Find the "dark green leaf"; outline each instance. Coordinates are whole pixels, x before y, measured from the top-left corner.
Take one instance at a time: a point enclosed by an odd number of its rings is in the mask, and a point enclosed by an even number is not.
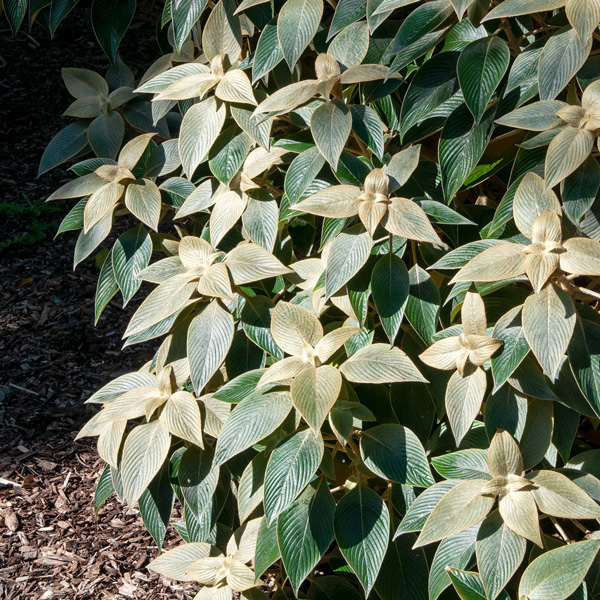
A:
[[[374,266],[371,277],[371,290],[381,323],[391,344],[393,344],[399,330],[407,303],[409,294],[409,274],[405,264],[402,259],[393,254],[385,254]]]
[[[274,450],[269,460],[265,475],[265,488],[264,499],[265,515],[269,522],[274,521],[296,498],[312,478],[319,466],[323,455],[324,447],[321,435],[310,429],[305,429],[294,434],[282,441]]]
[[[112,63],[115,59],[118,47],[123,37],[133,18],[136,7],[136,0],[94,0],[91,11],[91,19],[94,32],[100,45]]]
[[[390,519],[388,509],[379,495],[371,489],[359,484],[349,492],[338,502],[334,517],[334,524],[335,536],[342,554],[360,581],[367,597],[373,587],[378,575],[388,547]]]

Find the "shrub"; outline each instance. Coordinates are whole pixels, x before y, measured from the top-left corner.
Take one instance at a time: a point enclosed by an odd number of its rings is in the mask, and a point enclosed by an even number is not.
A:
[[[64,82],[75,99],[65,114],[78,119],[53,138],[42,160],[41,172],[91,150],[96,155],[71,166],[76,175],[49,199],[78,199],[60,230],[80,229],[74,264],[99,251],[116,221],[140,222],[116,239],[99,272],[95,319],[118,292],[127,305],[145,280],[154,286],[135,312],[125,332],[126,345],[157,339],[154,359],[104,386],[88,400],[101,408],[79,435],[98,436],[98,452],[108,464],[98,482],[96,510],[112,492],[139,510],[159,549],[171,524],[185,542],[155,559],[149,568],[174,579],[203,583],[197,599],[262,598],[351,599],[377,595],[383,600],[440,598],[557,600],[598,596],[600,453],[593,445],[600,412],[600,319],[597,309],[600,268],[600,168],[594,148],[600,124],[599,0],[355,0],[217,1],[169,0],[159,25],[171,47],[137,80],[115,52],[135,7],[129,2],[95,2],[92,17],[97,37],[113,63],[106,78],[85,69],[64,69]],[[24,2],[3,3],[15,29]],[[100,5],[115,9],[109,19]]]

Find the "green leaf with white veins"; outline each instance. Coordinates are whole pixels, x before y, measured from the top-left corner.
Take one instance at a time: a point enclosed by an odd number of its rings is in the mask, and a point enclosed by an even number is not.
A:
[[[513,211],[515,223],[521,232],[526,236],[531,239],[535,220],[546,210],[552,210],[561,215],[561,205],[555,193],[551,189],[546,190],[544,180],[535,173],[531,172],[526,174],[516,191],[513,202]]]
[[[565,5],[565,0],[506,0],[496,7],[485,17],[484,21],[505,17],[510,17],[523,15],[536,12],[554,10],[560,8]]]
[[[334,517],[334,527],[336,540],[344,557],[360,581],[367,597],[373,587],[385,556],[389,541],[390,516],[387,507],[379,495],[371,489],[363,485],[359,484],[349,492],[338,502]]]
[[[599,0],[567,0],[565,8],[567,17],[573,28],[577,31],[578,35],[581,40],[587,40],[598,26],[600,19],[600,4]]]
[[[266,119],[259,123],[251,118],[255,107],[249,104],[230,104],[229,108],[231,115],[238,125],[241,128],[255,141],[267,151],[270,146],[270,136],[273,119]]]
[[[292,162],[286,172],[284,186],[284,190],[292,205],[307,197],[306,192],[310,185],[317,176],[325,163],[325,159],[317,147],[313,147],[297,155]]]
[[[255,456],[248,464],[243,473],[240,480],[237,497],[238,511],[241,523],[247,520],[254,510],[263,502],[264,494],[264,479],[267,463],[267,458],[263,452]]]
[[[561,109],[569,105],[559,100],[544,100],[518,108],[496,120],[497,124],[508,127],[524,129],[531,131],[546,131],[557,127],[564,126],[564,121],[555,114]]]
[[[29,4],[23,0],[9,0],[3,4],[3,9],[14,35],[17,32],[25,16]]]
[[[220,465],[239,453],[257,443],[275,431],[283,422],[292,408],[292,400],[288,391],[267,391],[259,390],[249,395],[240,402],[231,413],[225,422],[218,438],[215,454],[215,465]]]
[[[241,323],[246,334],[252,341],[275,357],[280,360],[283,358],[283,354],[274,341],[272,335],[270,327],[271,323],[271,316],[274,306],[271,300],[265,296],[254,296],[246,299],[241,316]]]
[[[478,124],[491,99],[494,92],[500,83],[508,68],[510,59],[510,54],[508,46],[500,37],[491,36],[474,41],[468,45],[461,53],[457,66],[458,77],[466,103]]]
[[[152,241],[145,228],[140,225],[120,236],[115,243],[111,254],[113,270],[117,284],[123,295],[124,307],[141,286],[141,280],[137,279],[137,275],[148,265],[152,251]]]
[[[171,3],[172,21],[175,34],[176,47],[180,52],[185,41],[187,40],[191,30],[201,15],[207,3],[207,0],[178,0],[180,1]]]
[[[294,406],[314,431],[319,431],[338,397],[342,386],[342,377],[337,369],[329,365],[323,365],[316,368],[309,366],[298,374],[293,380],[290,389]]]
[[[574,375],[582,392],[597,414],[600,412],[600,324],[581,319],[576,325],[573,337],[568,349],[569,362]]]
[[[390,544],[375,584],[375,590],[382,600],[428,600],[427,584],[428,572],[428,564],[423,550],[415,550],[411,549],[417,536],[411,534],[400,537]]]
[[[492,134],[495,111],[493,107],[486,112],[479,123],[475,122],[472,115],[466,105],[461,105],[449,116],[442,131],[439,146],[439,159],[442,176],[444,193],[447,203],[451,201],[476,166],[484,152],[490,140]]]
[[[474,0],[451,0],[452,4],[454,7],[459,20],[462,20],[464,14],[468,7],[472,4]]]
[[[369,33],[368,24],[364,21],[359,21],[348,26],[333,40],[328,49],[328,53],[334,56],[343,67],[347,68],[355,66],[361,63],[365,57],[369,46]]]
[[[110,232],[113,222],[113,211],[111,210],[86,232],[81,231],[76,243],[73,260],[74,268],[82,261],[90,255],[106,238]]]
[[[219,105],[214,98],[210,97],[205,100],[192,106],[186,113],[182,121],[178,148],[184,170],[190,179],[198,165],[203,161],[218,135],[225,121],[226,109],[224,104]]]
[[[242,222],[245,230],[252,242],[266,249],[267,251],[272,252],[277,237],[279,216],[279,208],[276,201],[264,190],[257,190],[248,199],[247,205],[242,217]]]
[[[600,189],[600,166],[597,160],[590,156],[580,167],[565,179],[561,182],[561,197],[563,201],[564,211],[577,226],[591,207]]]
[[[282,52],[291,70],[316,33],[323,13],[323,0],[287,0],[280,11],[277,26],[277,33]]]
[[[392,156],[389,162],[384,166],[384,170],[388,178],[388,192],[392,193],[407,183],[410,177],[418,166],[421,147],[420,145],[414,145]]]
[[[121,114],[115,111],[109,111],[106,115],[102,115],[95,118],[90,124],[88,128],[88,141],[94,152],[98,157],[107,158],[115,158],[123,141],[125,130],[125,125]]]
[[[500,594],[523,560],[526,550],[526,540],[518,535],[505,525],[498,511],[494,511],[483,522],[478,533],[476,545],[477,564],[488,599],[493,600]]]
[[[383,127],[380,119],[376,112],[371,108],[367,106],[357,105],[352,105],[350,108],[352,116],[352,129],[356,134],[378,158],[382,159],[384,151],[384,140]]]
[[[98,404],[111,402],[126,392],[135,388],[146,386],[152,387],[156,387],[156,377],[153,375],[139,371],[127,373],[113,380],[101,388],[86,401],[86,403],[96,403]]]
[[[140,179],[130,183],[126,188],[125,195],[125,205],[135,217],[156,231],[158,227],[162,205],[160,191],[154,182],[148,179]]]
[[[369,257],[372,245],[371,237],[360,223],[347,229],[337,236],[331,246],[327,260],[326,283],[326,298],[330,297],[351,279],[361,268]]]
[[[114,62],[119,44],[131,22],[135,12],[136,6],[136,0],[95,0],[92,5],[91,14],[92,26],[99,43],[111,62]]]
[[[444,480],[424,490],[409,507],[406,513],[394,535],[394,539],[405,533],[420,531],[428,517],[441,499],[448,491],[459,484],[460,480]]]
[[[327,38],[328,42],[334,36],[348,26],[362,18],[366,15],[366,0],[342,0],[336,5],[336,10],[330,25]]]
[[[252,74],[252,83],[254,83],[272,70],[283,58],[283,53],[277,35],[277,16],[265,25],[258,40],[253,63]]]
[[[531,600],[565,600],[579,587],[598,552],[600,545],[600,540],[590,540],[564,546],[545,553],[534,560],[526,569],[519,584],[519,596]]]
[[[94,305],[95,307],[95,315],[94,324],[96,325],[103,311],[112,298],[115,296],[119,289],[114,273],[112,262],[112,252],[106,258],[99,273]]]
[[[482,491],[489,480],[483,479],[475,479],[462,482],[445,494],[426,520],[415,546],[423,546],[469,529],[484,519],[491,509],[495,501],[494,497],[489,495],[482,495]]]
[[[210,446],[203,450],[190,445],[184,452],[179,465],[178,477],[179,485],[187,506],[199,519],[209,504],[217,486],[219,475],[219,468],[213,469],[214,452]]]
[[[539,60],[539,81],[540,99],[545,100],[551,100],[556,98],[583,65],[589,54],[592,43],[591,37],[582,42],[575,30],[569,27],[565,27],[553,35],[546,43]]]
[[[242,34],[241,25],[239,17],[234,14],[236,7],[234,0],[220,0],[210,12],[202,33],[202,48],[208,59],[211,60],[216,56],[223,54],[227,55],[231,64],[239,59],[242,43]]]
[[[527,298],[523,308],[522,318],[524,334],[535,356],[546,374],[550,379],[554,380],[572,336],[576,320],[576,314],[573,303],[564,291],[552,284],[547,284],[537,295],[533,294]]]
[[[409,282],[410,286],[406,309],[406,315],[408,320],[423,341],[430,343],[436,330],[440,311],[440,307],[441,301],[439,289],[430,275],[421,267],[417,263],[409,270]]]
[[[139,508],[145,527],[147,528],[159,549],[161,551],[174,506],[175,495],[170,480],[170,464],[165,462],[147,489],[142,495],[139,500]]]
[[[483,583],[479,574],[475,572],[462,570],[454,568],[448,568],[448,574],[456,591],[462,600],[488,600]],[[499,600],[510,600],[510,597],[504,589],[500,594]]]
[[[448,479],[460,479],[464,480],[477,478],[482,479],[491,478],[487,462],[487,451],[479,448],[469,448],[431,458],[431,461],[435,469],[439,474]]]
[[[170,278],[152,291],[134,314],[123,337],[128,337],[156,324],[175,313],[186,304],[194,292],[197,286],[197,282],[190,282],[187,273]]]
[[[502,386],[511,376],[528,353],[530,348],[523,331],[521,320],[521,313],[522,307],[518,306],[509,311],[498,320],[491,335],[492,338],[502,340],[503,344],[499,351],[491,358],[491,367],[494,380],[494,392],[498,391]]]
[[[546,514],[563,518],[592,519],[600,519],[600,506],[593,500],[580,488],[563,474],[554,471],[542,470],[527,474],[526,478],[535,484],[535,488],[531,492],[541,512]]]
[[[211,378],[222,364],[232,343],[234,332],[234,321],[232,316],[217,300],[213,300],[204,310],[193,319],[189,327],[187,345],[189,363],[192,382],[197,393],[200,394]]]
[[[316,144],[322,154],[329,163],[334,171],[337,171],[338,161],[352,128],[352,117],[348,108],[343,104],[336,101],[323,103],[312,115],[311,120],[311,131]]]
[[[127,438],[124,445],[120,468],[125,498],[131,507],[135,504],[161,467],[169,451],[171,436],[165,427],[158,420],[153,422],[141,424],[134,428]]]
[[[361,456],[366,466],[372,471],[380,476],[394,482],[419,487],[429,487],[435,483],[430,470],[422,444],[411,430],[401,425],[393,424],[387,424],[374,427],[364,432],[360,441]]]
[[[459,54],[455,52],[447,52],[433,57],[419,69],[412,80],[409,88],[406,93],[402,107],[401,125],[403,134],[454,95],[458,88],[456,69]]]
[[[475,525],[469,529],[460,533],[454,535],[441,541],[435,553],[431,566],[428,585],[430,600],[437,600],[441,593],[452,584],[451,580],[446,569],[448,567],[462,569],[467,568],[471,563],[474,554],[476,538],[479,527],[479,525]]]
[[[572,127],[566,127],[553,139],[549,146],[546,158],[545,176],[546,186],[548,189],[553,187],[571,174],[586,161],[592,151],[594,144],[594,136],[592,132],[585,129],[579,129]]]
[[[249,137],[245,132],[241,131],[240,132],[235,125],[224,130],[218,137],[209,154],[209,166],[214,175],[224,184],[229,184],[240,168],[249,151],[251,145],[251,141]]]
[[[393,344],[401,325],[409,294],[409,275],[404,261],[393,254],[387,254],[378,261],[373,269],[371,277],[371,288],[373,297],[382,325],[391,344]]]
[[[357,351],[338,368],[348,381],[359,383],[390,383],[406,381],[421,382],[427,382],[406,354],[399,348],[380,343],[366,346]]]
[[[88,122],[78,122],[80,121],[68,125],[57,133],[51,140],[44,151],[39,166],[37,175],[40,176],[60,164],[79,154],[88,144],[87,129],[88,131]]]
[[[177,391],[167,400],[159,417],[159,419],[171,434],[179,437],[202,448],[204,444],[202,436],[201,415],[197,400],[192,394],[186,391]]]
[[[522,455],[525,471],[536,465],[540,462],[547,452],[551,442],[554,423],[553,404],[545,400],[533,398],[528,401],[525,421],[525,425],[521,434],[519,448]]]
[[[310,483],[304,491],[277,519],[277,537],[283,563],[293,588],[297,592],[300,585],[312,571],[328,548],[334,536],[333,523],[335,508],[335,502],[329,490],[326,479],[322,477],[314,482]]]
[[[233,283],[236,285],[242,285],[259,280],[286,274],[292,271],[282,264],[278,259],[265,249],[257,244],[249,243],[242,243],[230,252],[224,261],[227,267]]]
[[[269,523],[273,522],[296,498],[312,478],[320,464],[324,450],[324,444],[320,432],[315,432],[311,429],[306,429],[295,433],[281,442],[274,450],[269,460],[265,474],[264,497],[265,514]]]
[[[454,372],[449,381],[446,389],[445,404],[452,431],[458,446],[471,427],[472,423],[479,412],[487,389],[487,379],[485,371],[481,367],[467,368],[462,376],[458,371]]]
[[[191,581],[191,579],[185,572],[188,566],[197,560],[208,557],[211,549],[210,543],[185,543],[160,555],[148,565],[148,569],[154,572],[179,581]]]

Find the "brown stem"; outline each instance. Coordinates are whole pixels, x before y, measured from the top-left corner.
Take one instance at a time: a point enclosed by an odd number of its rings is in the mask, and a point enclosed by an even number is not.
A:
[[[348,441],[348,445],[353,452],[357,458],[360,457],[360,451],[358,447],[352,438],[352,432],[351,434],[348,438],[347,443]]]
[[[509,44],[511,48],[517,57],[521,52],[520,46],[517,39],[513,33],[508,19],[503,19],[500,26],[506,33],[508,40]]]

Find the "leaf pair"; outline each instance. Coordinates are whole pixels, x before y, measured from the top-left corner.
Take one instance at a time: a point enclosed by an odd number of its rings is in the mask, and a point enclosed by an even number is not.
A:
[[[446,389],[445,404],[451,427],[458,446],[469,429],[481,407],[487,387],[487,379],[482,367],[502,345],[502,341],[486,336],[487,322],[483,300],[479,294],[467,291],[462,309],[463,332],[456,336],[446,337],[436,342],[420,355],[420,359],[427,365],[437,369],[449,370],[456,369],[449,381]]]
[[[515,195],[513,210],[516,224],[524,235],[532,240],[529,246],[511,242],[504,242],[484,250],[462,267],[452,281],[499,281],[527,274],[535,293],[539,293],[550,277],[559,269],[565,272],[582,275],[593,275],[600,274],[600,243],[593,240],[582,238],[574,238],[563,241],[561,224],[559,216],[561,209],[558,199],[551,190],[545,190],[543,180],[533,173],[528,173],[522,181]]]
[[[542,100],[515,110],[497,120],[498,124],[534,131],[556,131],[556,135],[550,141],[545,163],[545,189],[552,188],[576,171],[588,158],[593,148],[595,138],[600,127],[600,82],[594,82],[587,87],[582,95],[581,105],[572,105],[556,100]]]
[[[357,215],[372,238],[380,222],[390,234],[410,239],[444,245],[429,221],[426,214],[418,204],[405,198],[390,197],[391,193],[407,182],[418,161],[419,146],[405,150],[393,157],[386,169],[374,169],[366,177],[363,190],[353,185],[341,185],[329,187],[298,203],[295,207],[299,210],[320,216],[332,218],[347,218]],[[386,170],[390,173],[389,179]]]
[[[153,181],[147,178],[136,179],[132,171],[143,155],[154,133],[140,135],[128,142],[121,151],[116,164],[104,164],[97,168],[94,172],[69,182],[50,195],[48,201],[89,196],[85,206],[83,217],[83,232],[88,232],[108,215],[112,214],[123,197],[126,208],[140,220],[154,229],[157,229],[161,211],[161,198],[159,189]]]
[[[361,330],[353,327],[342,327],[334,329],[325,335],[318,319],[313,313],[301,306],[279,301],[272,314],[271,330],[274,341],[289,356],[269,367],[260,379],[258,387],[275,384],[289,384],[293,404],[313,430],[319,430],[338,398],[342,387],[342,373],[349,381],[380,383],[398,381],[423,381],[422,376],[403,352],[396,348],[378,344],[361,349],[337,368],[326,364],[343,345]]]
[[[233,142],[225,150],[225,161],[227,165],[223,170],[216,164],[219,157],[215,157],[214,171],[221,176],[221,183],[215,192],[212,180],[206,180],[193,191],[178,210],[176,218],[180,218],[212,208],[209,221],[210,242],[215,248],[241,218],[257,242],[263,241],[265,245],[273,246],[275,240],[273,235],[276,231],[278,214],[272,212],[274,201],[265,190],[260,190],[260,184],[253,181],[281,161],[281,157],[286,153],[285,149],[274,147],[267,151],[262,148],[256,148],[246,157],[250,144],[248,136],[242,132],[238,137],[240,141],[239,153]],[[246,215],[246,210],[250,207],[250,214],[253,210],[261,210],[254,203],[260,203],[273,219],[274,228],[260,227],[260,234],[252,226],[251,217]],[[237,170],[244,160],[241,170]],[[267,244],[266,237],[271,240]]]
[[[207,543],[191,543],[180,546],[166,552],[150,563],[149,569],[167,577],[181,581],[196,581],[204,585],[202,593],[204,598],[216,598],[231,599],[234,592],[242,592],[256,586],[253,570],[246,565],[254,557],[261,518],[251,521],[240,527],[228,541],[225,556],[216,548]]]
[[[251,243],[243,243],[232,250],[220,262],[216,260],[222,257],[222,253],[217,253],[205,240],[191,236],[186,236],[180,241],[178,257],[171,257],[155,263],[140,273],[139,278],[160,283],[148,296],[133,316],[125,333],[125,338],[141,332],[181,310],[189,304],[193,294],[197,292],[203,297],[228,299],[233,297],[232,283],[239,286],[254,281],[287,273],[289,269],[262,247]]]
[[[382,65],[372,64],[357,65],[346,70],[342,73],[338,62],[333,55],[321,53],[317,57],[315,63],[315,71],[316,79],[309,79],[291,84],[273,93],[265,100],[259,104],[253,115],[253,118],[265,113],[273,113],[284,114],[305,103],[318,94],[328,100],[333,89],[340,84],[351,84],[386,79],[388,75],[388,68]]]
[[[62,74],[63,80],[70,94],[75,97],[75,101],[64,111],[63,115],[85,119],[92,119],[87,128],[87,141],[97,156],[112,159],[116,156],[123,141],[125,130],[125,126],[122,115],[116,110],[134,98],[133,88],[128,85],[122,85],[110,92],[108,82],[99,74],[91,70],[79,68],[62,68]]]
[[[197,63],[193,63],[195,72],[188,74],[189,68],[176,67],[158,75],[138,88],[136,92],[156,92],[153,101],[157,102],[167,100],[183,100],[193,98],[203,98],[210,90],[215,89],[214,96],[224,102],[256,105],[251,83],[247,75],[242,70],[231,67],[228,56],[224,54],[219,54],[210,61],[210,68]]]
[[[466,530],[483,520],[491,510],[497,496],[499,503],[499,512],[505,524],[518,535],[542,546],[542,540],[539,529],[537,511],[561,518],[598,518],[600,507],[580,488],[563,475],[555,471],[535,471],[522,477],[523,460],[518,447],[511,435],[506,432],[498,432],[492,440],[488,454],[488,462],[491,479],[475,479],[463,481],[445,493],[427,517],[415,546],[422,546]]]
[[[120,463],[122,474],[125,497],[132,507],[156,474],[155,467],[161,463],[154,459],[155,449],[159,456],[170,444],[170,435],[174,435],[200,447],[204,447],[202,432],[201,415],[197,400],[190,392],[179,390],[172,368],[168,366],[156,375],[144,375],[142,381],[153,384],[133,387],[104,403],[102,410],[87,423],[77,437],[98,436],[98,449],[101,456],[116,469],[119,464],[119,455],[121,444],[127,421],[144,416],[149,422],[155,412],[159,411],[158,419],[147,423],[151,427],[139,426],[127,437]],[[147,436],[152,436],[152,440],[157,440],[155,446],[151,448],[146,459],[145,452],[139,453],[140,447]]]

